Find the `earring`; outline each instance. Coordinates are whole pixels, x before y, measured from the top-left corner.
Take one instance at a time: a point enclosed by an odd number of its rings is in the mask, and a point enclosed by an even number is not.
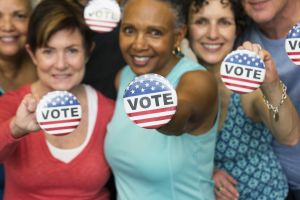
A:
[[[182,52],[180,47],[179,46],[175,48],[172,52],[172,54],[178,57],[183,57],[184,55]]]

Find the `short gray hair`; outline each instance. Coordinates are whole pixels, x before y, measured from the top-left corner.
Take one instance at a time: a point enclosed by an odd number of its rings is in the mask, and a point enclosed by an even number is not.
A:
[[[185,0],[152,0],[155,1],[159,1],[167,3],[170,5],[176,17],[175,26],[177,28],[178,28],[182,27],[186,25],[186,22],[188,10],[188,6],[185,2]],[[126,5],[128,1],[129,0],[121,0],[121,6],[122,16],[123,14],[124,8]]]

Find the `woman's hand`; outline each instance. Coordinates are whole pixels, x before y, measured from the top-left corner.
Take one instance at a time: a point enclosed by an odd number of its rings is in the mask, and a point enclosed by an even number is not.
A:
[[[264,82],[262,85],[262,86],[267,85],[271,83],[279,83],[279,77],[274,62],[270,53],[262,48],[261,45],[253,43],[247,41],[243,43],[242,46],[238,47],[239,50],[245,49],[253,52],[257,54],[263,61],[265,65],[266,73],[265,77]]]
[[[40,130],[40,128],[37,122],[35,112],[37,106],[38,100],[31,94],[27,94],[23,99],[20,105],[19,106],[15,116],[11,121],[10,126],[13,136],[13,137],[18,138],[23,136],[28,133],[33,132]]]
[[[214,188],[216,199],[219,200],[233,200],[238,199],[239,195],[239,194],[236,188],[237,181],[225,171],[220,169],[215,168],[213,175],[213,177],[215,184],[215,190]]]

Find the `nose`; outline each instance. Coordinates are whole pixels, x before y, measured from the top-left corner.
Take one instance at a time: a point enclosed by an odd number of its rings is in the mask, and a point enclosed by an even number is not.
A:
[[[57,69],[61,71],[65,70],[67,67],[67,60],[65,55],[63,54],[65,53],[58,53],[57,58],[56,65],[56,69]]]
[[[141,51],[147,49],[147,42],[143,34],[137,34],[133,41],[133,42],[132,46],[134,50],[139,51]]]
[[[14,30],[15,27],[11,17],[7,16],[2,16],[0,20],[0,26],[1,30],[6,31],[10,31]]]
[[[212,23],[209,27],[208,32],[208,38],[212,40],[213,40],[217,39],[219,35],[219,31],[217,25],[213,24]]]

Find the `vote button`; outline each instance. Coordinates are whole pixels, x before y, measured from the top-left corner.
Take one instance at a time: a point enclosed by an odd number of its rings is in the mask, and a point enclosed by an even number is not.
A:
[[[90,0],[84,10],[84,18],[86,23],[89,27],[92,30],[96,32],[103,33],[112,31],[118,24],[120,20],[121,16],[121,11],[119,5],[116,1],[112,0]]]
[[[292,27],[292,28],[289,32],[285,40],[285,49],[287,54],[289,58],[295,65],[300,66],[300,22],[297,22],[299,23]]]
[[[263,60],[255,53],[251,51],[247,50],[236,50],[227,55],[222,62],[220,72],[221,78],[227,88],[232,91],[238,93],[242,94],[252,92],[258,88],[263,83],[265,75],[265,66]]]
[[[40,126],[46,133],[54,135],[63,135],[71,133],[77,128],[80,123],[82,115],[82,112],[80,104],[77,98],[72,94],[66,91],[52,91],[43,96],[40,101],[37,107],[36,113],[36,117],[38,122]]]
[[[155,129],[160,127],[168,123],[172,118],[176,111],[177,103],[177,95],[175,90],[168,80],[161,76],[157,74],[147,74],[136,77],[134,80],[133,79],[125,90],[123,97],[124,105],[125,110],[130,120],[131,120],[140,127],[150,129]]]

